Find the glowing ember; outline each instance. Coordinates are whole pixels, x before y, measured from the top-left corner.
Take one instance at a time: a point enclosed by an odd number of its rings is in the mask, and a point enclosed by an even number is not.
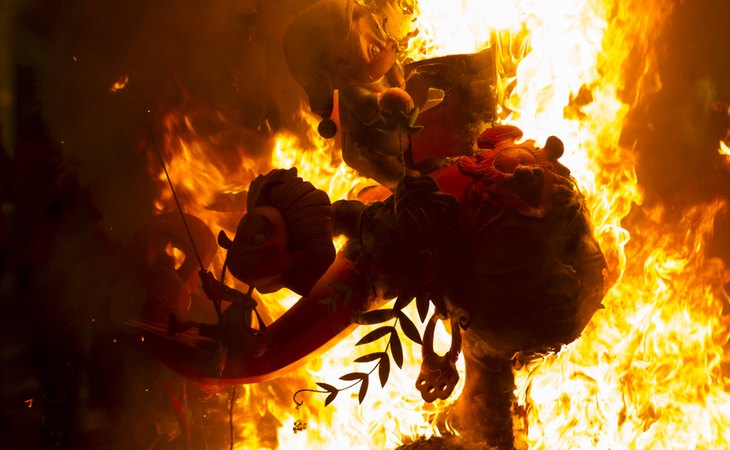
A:
[[[652,43],[673,6],[669,0],[613,2],[602,0],[540,1],[420,0],[416,25],[422,31],[413,41],[408,55],[414,59],[475,51],[491,45],[499,54],[500,119],[518,126],[540,144],[551,134],[565,141],[566,154],[561,161],[572,170],[588,200],[599,240],[607,257],[614,284],[584,335],[567,349],[516,369],[518,400],[521,406],[522,441],[531,448],[724,448],[730,440],[730,384],[720,365],[728,363],[724,347],[730,338],[730,322],[722,307],[729,300],[722,286],[730,280],[730,273],[720,262],[705,255],[705,242],[712,232],[713,220],[726,206],[719,201],[686,210],[680,226],[665,225],[663,208],[644,209],[632,219],[631,233],[622,224],[632,207],[641,204],[642,194],[637,182],[631,145],[618,142],[627,113],[660,87]],[[424,404],[415,388],[421,347],[405,348],[404,370],[392,370],[390,382],[382,389],[374,385],[362,405],[357,404],[357,391],[339,396],[332,407],[324,408],[322,397],[307,397],[303,407],[294,410],[291,394],[298,389],[325,380],[336,380],[355,366],[355,342],[369,330],[363,326],[354,335],[298,371],[271,382],[240,387],[234,415],[237,448],[391,448],[422,435],[437,435],[446,403]],[[278,135],[270,138],[271,159],[254,160],[241,156],[213,159],[215,142],[197,135],[190,117],[178,112],[168,115],[163,149],[170,161],[171,177],[178,183],[185,210],[207,222],[215,234],[221,229],[231,232],[243,212],[245,188],[254,177],[272,167],[298,167],[300,176],[327,192],[333,200],[351,198],[372,182],[361,178],[341,162],[331,142],[320,140],[313,126],[310,136]],[[282,292],[261,297],[270,319],[280,315],[297,300],[293,294]],[[164,190],[156,206],[160,211],[173,209],[168,192]],[[730,157],[730,148],[721,141],[719,153]],[[442,342],[449,342],[448,333],[441,329]],[[161,168],[152,169],[162,182]]]
[[[109,88],[110,92],[115,93],[120,91],[126,87],[129,81],[129,77],[127,75],[123,75]]]
[[[185,256],[184,252],[170,243],[168,243],[165,249],[165,253],[170,256],[173,260],[175,269],[178,269],[182,264],[184,262]]]

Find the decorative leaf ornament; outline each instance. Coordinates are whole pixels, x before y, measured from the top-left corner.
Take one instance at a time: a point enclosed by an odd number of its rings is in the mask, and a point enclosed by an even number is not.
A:
[[[353,320],[357,323],[365,325],[385,324],[370,331],[357,342],[357,347],[388,337],[384,350],[363,355],[353,360],[360,364],[374,363],[370,370],[347,373],[339,379],[352,382],[340,389],[326,383],[317,383],[321,390],[303,389],[294,393],[294,401],[300,405],[297,395],[305,391],[327,394],[325,405],[331,403],[339,392],[360,386],[358,398],[361,403],[369,386],[369,376],[377,370],[381,387],[387,383],[393,363],[401,369],[404,359],[401,334],[420,346],[423,341],[415,324],[402,310],[415,299],[420,320],[424,323],[432,302],[438,316],[445,319],[448,315],[445,297],[449,296],[448,287],[456,284],[452,282],[461,273],[460,266],[464,262],[460,231],[458,203],[453,197],[439,192],[436,184],[429,176],[415,178],[407,176],[400,182],[393,196],[383,202],[377,202],[367,207],[360,216],[359,237],[348,249],[354,260],[356,272],[368,274],[367,282],[390,297],[397,297],[392,308],[364,312]],[[348,292],[345,286],[334,286],[337,292],[334,297],[324,300],[334,309],[340,300],[347,301]]]

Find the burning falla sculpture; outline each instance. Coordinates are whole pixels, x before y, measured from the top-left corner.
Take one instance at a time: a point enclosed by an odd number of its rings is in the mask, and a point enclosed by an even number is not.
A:
[[[459,377],[453,364],[462,349],[466,360],[465,402],[457,402],[454,412],[458,430],[469,443],[512,447],[511,406],[512,377],[511,362],[514,355],[555,350],[577,338],[600,305],[604,290],[605,261],[593,235],[585,204],[568,170],[557,161],[564,149],[559,139],[550,137],[544,148],[536,148],[533,141],[515,142],[522,134],[515,126],[496,126],[482,133],[475,154],[451,159],[447,165],[424,176],[403,178],[389,199],[368,205],[355,201],[340,201],[330,205],[326,195],[298,177],[295,169],[278,169],[256,179],[251,186],[247,214],[243,217],[233,241],[221,233],[218,243],[227,249],[226,265],[236,277],[267,292],[285,286],[304,296],[274,323],[255,331],[243,320],[231,321],[241,327],[238,335],[222,332],[228,319],[220,320],[217,336],[204,331],[191,345],[192,331],[168,338],[151,336],[146,340],[170,366],[186,376],[203,383],[251,383],[273,378],[294,369],[331,346],[360,323],[371,323],[402,316],[401,309],[414,300],[424,321],[431,302],[436,307],[422,338],[403,328],[411,339],[423,342],[423,366],[416,384],[425,401],[449,397]],[[235,299],[246,297],[203,273],[205,291],[214,299],[249,305],[237,311],[248,320],[254,304]],[[438,319],[451,322],[452,350],[442,357],[432,351],[433,326]],[[346,247],[335,257],[330,231],[349,237]],[[372,311],[394,297],[392,309]],[[186,330],[173,326],[169,330],[174,334]],[[222,346],[229,351],[222,353],[213,350]]]
[[[158,314],[137,327],[150,332],[165,326],[168,333],[149,333],[146,341],[170,367],[201,383],[226,384],[259,382],[281,376],[328,349],[361,323],[378,323],[397,318],[404,335],[423,345],[421,373],[414,384],[426,402],[449,397],[459,378],[454,362],[463,350],[466,363],[466,390],[453,409],[456,426],[467,446],[512,448],[512,357],[557,349],[577,338],[599,306],[604,292],[605,261],[592,233],[588,212],[569,170],[558,162],[564,144],[552,136],[541,149],[529,140],[517,144],[523,133],[510,125],[489,128],[476,138],[473,124],[492,117],[492,101],[466,107],[463,83],[444,82],[443,66],[462,64],[461,73],[473,66],[474,56],[416,63],[403,70],[395,61],[398,10],[383,0],[376,11],[349,0],[322,0],[294,21],[284,41],[291,72],[306,90],[313,110],[323,118],[318,129],[324,137],[333,137],[338,128],[333,116],[333,89],[340,90],[339,112],[344,161],[393,190],[388,199],[367,205],[356,200],[331,203],[327,195],[297,176],[296,169],[276,170],[255,179],[250,186],[247,209],[232,240],[221,232],[217,243],[227,251],[225,268],[251,288],[245,294],[227,287],[206,271],[200,271],[204,291],[216,307],[218,323],[194,323],[178,312],[162,325]],[[285,286],[303,297],[281,317],[267,326],[259,317],[257,330],[252,327],[256,304],[251,291],[272,292]],[[452,345],[442,357],[433,351],[433,331],[438,319],[450,323]],[[422,337],[401,310],[415,300],[421,321],[429,320]],[[418,140],[418,108],[442,102],[421,120],[427,138]],[[343,250],[336,256],[332,242],[333,233],[349,238]],[[329,403],[339,391],[327,388]],[[396,299],[390,308],[378,309],[389,299]],[[391,350],[395,364],[403,357]],[[462,105],[466,111],[453,110],[452,105]],[[427,319],[430,303],[436,312]],[[317,39],[306,38],[318,29]]]

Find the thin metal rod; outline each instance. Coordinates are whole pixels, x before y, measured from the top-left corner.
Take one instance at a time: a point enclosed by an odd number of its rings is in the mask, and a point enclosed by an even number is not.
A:
[[[231,396],[230,400],[229,419],[230,446],[230,450],[233,450],[234,446],[234,431],[233,418],[234,404],[237,391],[237,385],[234,384],[232,388]]]
[[[206,270],[203,264],[197,248],[180,203],[172,183],[163,157],[153,135],[150,135],[155,152],[158,156],[170,188],[185,229],[189,238],[196,257],[202,271]]]

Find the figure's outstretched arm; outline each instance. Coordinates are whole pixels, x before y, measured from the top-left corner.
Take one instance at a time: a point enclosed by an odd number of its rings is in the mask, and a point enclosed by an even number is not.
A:
[[[245,294],[218,281],[210,271],[204,270],[200,270],[199,274],[204,292],[209,299],[215,302],[224,301],[253,309],[257,306],[257,302],[249,294]]]
[[[214,354],[193,348],[180,340],[147,338],[144,342],[153,349],[166,364],[186,377],[205,384],[239,384],[265,381],[278,377],[303,365],[332,347],[356,328],[353,318],[360,313],[377,306],[369,289],[352,274],[352,261],[340,256],[308,295],[302,298],[290,309],[267,327],[267,349],[258,356],[233,353],[228,354],[222,372]]]

